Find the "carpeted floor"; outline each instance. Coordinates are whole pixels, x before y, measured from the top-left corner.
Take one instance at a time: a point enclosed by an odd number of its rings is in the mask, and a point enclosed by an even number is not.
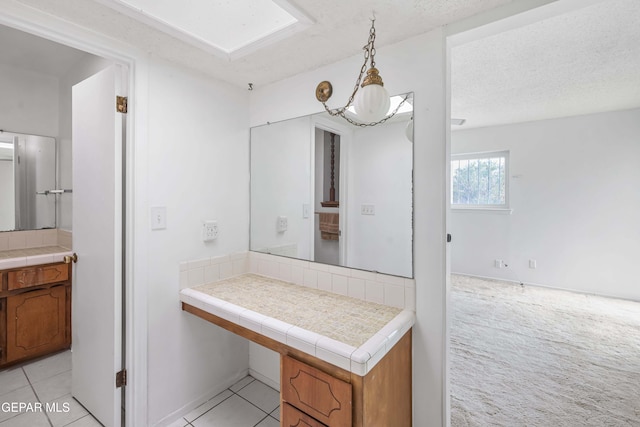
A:
[[[460,276],[452,274],[451,311],[451,423],[453,427],[476,426],[576,426],[640,426],[640,303]]]

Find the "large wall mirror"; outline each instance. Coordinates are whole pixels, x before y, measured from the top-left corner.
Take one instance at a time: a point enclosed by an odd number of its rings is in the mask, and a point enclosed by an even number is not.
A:
[[[251,129],[251,220],[250,249],[254,251],[406,277],[413,277],[413,93],[409,95],[395,116],[383,124],[367,127],[357,127],[324,113],[259,126]],[[406,94],[392,98],[392,104],[405,98]]]
[[[25,230],[52,228],[56,227],[56,186],[56,143],[55,138],[0,131],[0,231]]]

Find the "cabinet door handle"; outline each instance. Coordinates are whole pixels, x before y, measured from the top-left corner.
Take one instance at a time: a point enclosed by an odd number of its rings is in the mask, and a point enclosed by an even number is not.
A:
[[[64,256],[64,263],[68,264],[72,262],[75,263],[77,263],[78,259],[78,255],[75,253],[74,253],[71,255]]]

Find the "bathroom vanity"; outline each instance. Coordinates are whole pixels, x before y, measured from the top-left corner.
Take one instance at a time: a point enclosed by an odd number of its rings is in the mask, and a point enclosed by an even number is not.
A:
[[[72,273],[71,264],[63,261],[66,252],[60,252],[62,248],[53,248],[2,252],[0,260],[0,368],[71,347],[71,295]]]
[[[182,309],[272,350],[280,353],[281,426],[412,426],[411,331],[415,318],[414,311],[377,304],[359,299],[305,287],[255,274],[243,274],[238,276],[199,286],[183,289],[180,294]]]

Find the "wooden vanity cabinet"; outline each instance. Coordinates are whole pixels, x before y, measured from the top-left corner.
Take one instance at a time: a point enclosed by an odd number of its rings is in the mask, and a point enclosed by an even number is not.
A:
[[[183,310],[279,353],[281,357],[280,375],[281,427],[412,427],[412,332],[411,328],[364,377],[331,364],[313,355],[304,352],[189,304],[182,302]]]
[[[0,367],[41,356],[70,347],[71,341],[71,264],[57,263],[2,271],[2,286],[0,292]]]

